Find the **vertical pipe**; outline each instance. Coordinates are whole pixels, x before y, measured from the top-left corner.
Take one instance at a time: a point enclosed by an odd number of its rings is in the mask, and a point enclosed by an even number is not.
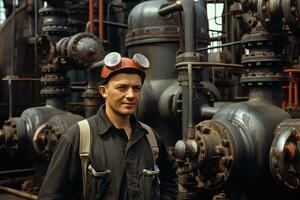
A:
[[[38,0],[35,0],[34,3],[34,25],[35,39],[37,39],[38,35]],[[34,69],[34,74],[36,74],[38,70],[38,57],[37,42],[35,42],[34,45],[34,52],[35,56],[34,61],[35,64]]]
[[[189,100],[188,109],[188,136],[190,139],[194,139],[195,137],[194,129],[193,114],[193,76],[192,69],[192,65],[189,61],[188,66],[188,102]]]
[[[294,87],[294,109],[298,109],[298,78],[295,78]]]
[[[99,32],[99,37],[102,41],[104,38],[103,23],[103,16],[104,12],[103,14],[104,10],[103,5],[103,0],[98,0],[98,7],[99,23],[99,30],[98,28]]]
[[[194,1],[192,0],[183,0],[182,2],[184,13],[184,22],[185,40],[185,52],[195,52],[196,50],[196,37],[195,18],[195,8]]]
[[[289,83],[288,96],[288,107],[292,107],[292,92],[293,82],[292,79]],[[292,78],[292,72],[290,72],[288,73],[290,78]]]
[[[13,102],[12,95],[12,81],[10,77],[8,80],[8,86],[9,100],[9,118],[12,118],[12,109],[13,105],[12,107]]]
[[[89,16],[90,28],[89,32],[90,30],[90,33],[94,33],[94,0],[89,0]]]
[[[96,114],[101,102],[100,99],[100,97],[97,86],[97,82],[99,79],[99,73],[97,73],[97,70],[99,69],[91,69],[91,68],[87,70],[88,83],[85,91],[82,96],[84,99],[84,104],[83,104],[86,118],[90,117]]]
[[[184,51],[186,56],[184,60],[188,61],[187,68],[188,73],[187,74],[187,79],[188,83],[186,83],[187,87],[182,87],[182,97],[183,103],[182,114],[182,134],[183,138],[190,138],[194,138],[194,133],[193,110],[193,76],[192,65],[189,61],[195,60],[190,53],[196,52],[196,42],[195,11],[195,4],[194,0],[184,0],[180,2],[182,2],[184,17]],[[186,116],[185,112],[184,112],[187,106],[187,116]],[[186,105],[184,102],[189,102]],[[187,128],[187,132],[186,131]],[[187,133],[187,137],[186,136]]]
[[[16,57],[16,51],[17,45],[15,45],[16,41],[16,22],[17,24],[16,19],[16,2],[15,0],[11,1],[13,2],[13,11],[11,15],[12,17],[13,23],[13,27],[12,36],[13,34],[12,46],[14,47],[13,50],[13,54],[12,56],[13,60],[12,59],[13,74],[11,75],[15,75],[16,73],[16,61],[15,63]]]

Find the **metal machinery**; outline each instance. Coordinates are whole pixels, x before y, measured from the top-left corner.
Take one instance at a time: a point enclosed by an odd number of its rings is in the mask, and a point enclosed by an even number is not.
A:
[[[178,162],[179,199],[187,199],[222,200],[299,199],[300,156],[300,126],[298,100],[298,92],[300,12],[300,0],[242,0],[238,1],[208,0],[152,0],[148,1],[126,0],[100,1],[86,0],[62,1],[48,0],[22,1],[4,0],[6,19],[0,27],[0,72],[2,80],[0,84],[0,121],[2,128],[0,132],[0,199],[35,199],[52,153],[60,137],[71,126],[77,122],[96,113],[102,101],[98,93],[97,84],[104,54],[115,50],[129,57],[138,52],[147,56],[151,64],[151,68],[145,81],[137,116],[157,130]],[[223,5],[221,36],[209,37],[207,9],[208,4]],[[220,41],[217,47],[208,46],[212,41]],[[208,52],[217,48],[222,51]]]

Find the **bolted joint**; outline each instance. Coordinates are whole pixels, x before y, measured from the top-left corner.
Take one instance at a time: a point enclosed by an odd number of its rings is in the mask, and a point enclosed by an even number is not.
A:
[[[50,123],[46,123],[42,125],[36,130],[36,131],[33,138],[33,144],[35,151],[39,154],[43,156],[48,157],[52,154],[54,150],[61,135],[60,129],[54,124]]]

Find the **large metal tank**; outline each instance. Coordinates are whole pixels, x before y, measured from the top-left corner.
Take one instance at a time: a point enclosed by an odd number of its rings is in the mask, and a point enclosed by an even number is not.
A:
[[[137,5],[131,12],[128,19],[128,31],[126,39],[126,46],[128,50],[129,58],[136,53],[143,53],[149,60],[151,65],[144,84],[142,96],[138,110],[138,117],[143,121],[152,125],[159,133],[168,145],[174,145],[177,140],[181,138],[180,108],[181,88],[177,79],[178,74],[175,66],[176,60],[176,56],[183,51],[183,45],[184,32],[181,27],[180,22],[182,17],[180,11],[163,17],[158,14],[159,9],[172,3],[171,1],[161,0],[149,1]],[[205,9],[201,5],[202,1],[197,1],[195,6],[196,12],[197,44],[197,48],[205,47],[209,44],[208,27],[208,22]],[[207,61],[207,55],[204,55],[203,61]]]

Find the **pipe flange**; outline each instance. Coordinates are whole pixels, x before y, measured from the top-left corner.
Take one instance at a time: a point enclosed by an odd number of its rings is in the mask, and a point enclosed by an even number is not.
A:
[[[249,68],[258,67],[269,67],[267,66],[274,67],[279,67],[288,66],[291,64],[288,56],[286,55],[278,54],[274,52],[254,52],[243,56],[241,61],[244,66]]]
[[[67,17],[69,16],[68,10],[62,8],[54,7],[45,7],[40,9],[39,10],[39,14],[43,17],[49,15],[55,15]]]
[[[299,189],[300,181],[300,161],[299,157],[300,147],[300,130],[291,126],[287,126],[276,131],[276,135],[272,143],[269,155],[269,162],[271,173],[275,180],[281,185],[290,190],[294,190]]]
[[[68,89],[64,88],[56,88],[58,87],[48,88],[49,87],[41,89],[40,93],[42,96],[53,97],[62,97],[60,96],[64,97],[70,93]]]
[[[45,26],[42,28],[42,32],[45,33],[47,33],[51,35],[51,34],[55,34],[66,35],[70,33],[70,30],[68,26],[59,26],[54,25],[50,26]]]
[[[283,85],[283,84],[288,82],[290,79],[286,74],[277,73],[277,74],[270,73],[266,74],[260,73],[254,73],[250,74],[243,74],[241,78],[240,79],[241,84],[244,85],[252,86],[259,85],[259,86],[266,85]]]
[[[67,26],[68,24],[67,18],[59,16],[60,15],[47,15],[43,17],[43,27],[54,26]]]
[[[269,49],[275,49],[282,50],[282,48],[286,47],[288,44],[287,36],[286,35],[282,33],[278,33],[270,34],[266,32],[261,32],[263,33],[255,33],[247,34],[243,35],[242,39],[242,43],[244,47],[249,49],[253,48],[262,47],[264,48],[269,47]]]
[[[67,54],[66,57],[75,63],[78,64],[86,66],[92,65],[91,64],[99,61],[103,58],[104,54],[104,49],[103,45],[99,39],[95,36],[89,33],[79,33],[75,35],[74,35],[68,42],[66,49]]]
[[[61,135],[61,131],[60,131],[59,127],[56,126],[56,124],[47,122],[39,127],[35,132],[32,140],[33,142],[33,146],[35,150],[39,155],[43,156],[50,157],[54,150],[59,139]]]
[[[229,130],[225,127],[218,123],[211,120],[207,120],[200,123],[195,127],[195,135],[197,143],[199,148],[198,152],[199,172],[198,176],[203,182],[206,188],[211,189],[216,189],[222,187],[225,183],[230,174],[232,164],[234,160],[234,153],[233,144],[231,143]]]
[[[41,77],[41,80],[40,80],[43,85],[48,86],[48,85],[51,86],[55,85],[59,86],[63,86],[67,85],[70,81],[69,79],[61,75],[57,74],[46,74],[46,75]]]

